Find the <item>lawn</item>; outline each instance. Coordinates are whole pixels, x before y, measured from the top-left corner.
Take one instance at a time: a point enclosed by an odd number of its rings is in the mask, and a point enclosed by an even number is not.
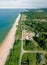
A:
[[[23,45],[24,50],[35,50],[35,51],[39,50],[43,50],[38,44],[35,40],[30,40],[29,44],[28,42],[27,44],[25,39],[23,42],[24,47]]]
[[[47,65],[47,54],[44,54],[46,65]]]
[[[24,55],[23,53],[22,62],[26,61],[27,57],[29,60],[29,65],[36,65],[36,61],[35,57],[36,59],[36,54],[32,53],[33,54],[27,53],[25,53]]]

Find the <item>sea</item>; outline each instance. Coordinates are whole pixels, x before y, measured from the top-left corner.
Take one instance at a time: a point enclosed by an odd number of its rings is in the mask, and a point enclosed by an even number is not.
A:
[[[8,32],[11,28],[13,24],[15,21],[15,20],[19,14],[19,13],[23,11],[22,9],[0,9],[0,42],[2,42],[6,36]]]

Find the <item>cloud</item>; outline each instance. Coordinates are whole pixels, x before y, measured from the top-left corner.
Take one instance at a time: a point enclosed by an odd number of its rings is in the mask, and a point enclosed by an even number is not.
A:
[[[6,7],[11,8],[38,8],[47,7],[47,0],[0,0],[0,8],[8,8]]]

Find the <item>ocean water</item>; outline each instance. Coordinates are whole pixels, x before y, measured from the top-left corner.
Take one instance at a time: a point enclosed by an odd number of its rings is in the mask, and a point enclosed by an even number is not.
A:
[[[22,10],[20,9],[0,9],[0,42],[2,42],[6,36],[8,32],[12,26],[15,21],[15,20],[19,14]]]

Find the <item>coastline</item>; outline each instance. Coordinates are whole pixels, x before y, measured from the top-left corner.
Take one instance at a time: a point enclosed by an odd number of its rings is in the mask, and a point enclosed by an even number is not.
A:
[[[4,65],[6,61],[6,60],[11,48],[12,48],[15,40],[15,36],[17,28],[17,26],[19,22],[21,15],[19,13],[19,15],[16,19],[12,27],[8,33],[8,34],[0,46],[0,65]]]

